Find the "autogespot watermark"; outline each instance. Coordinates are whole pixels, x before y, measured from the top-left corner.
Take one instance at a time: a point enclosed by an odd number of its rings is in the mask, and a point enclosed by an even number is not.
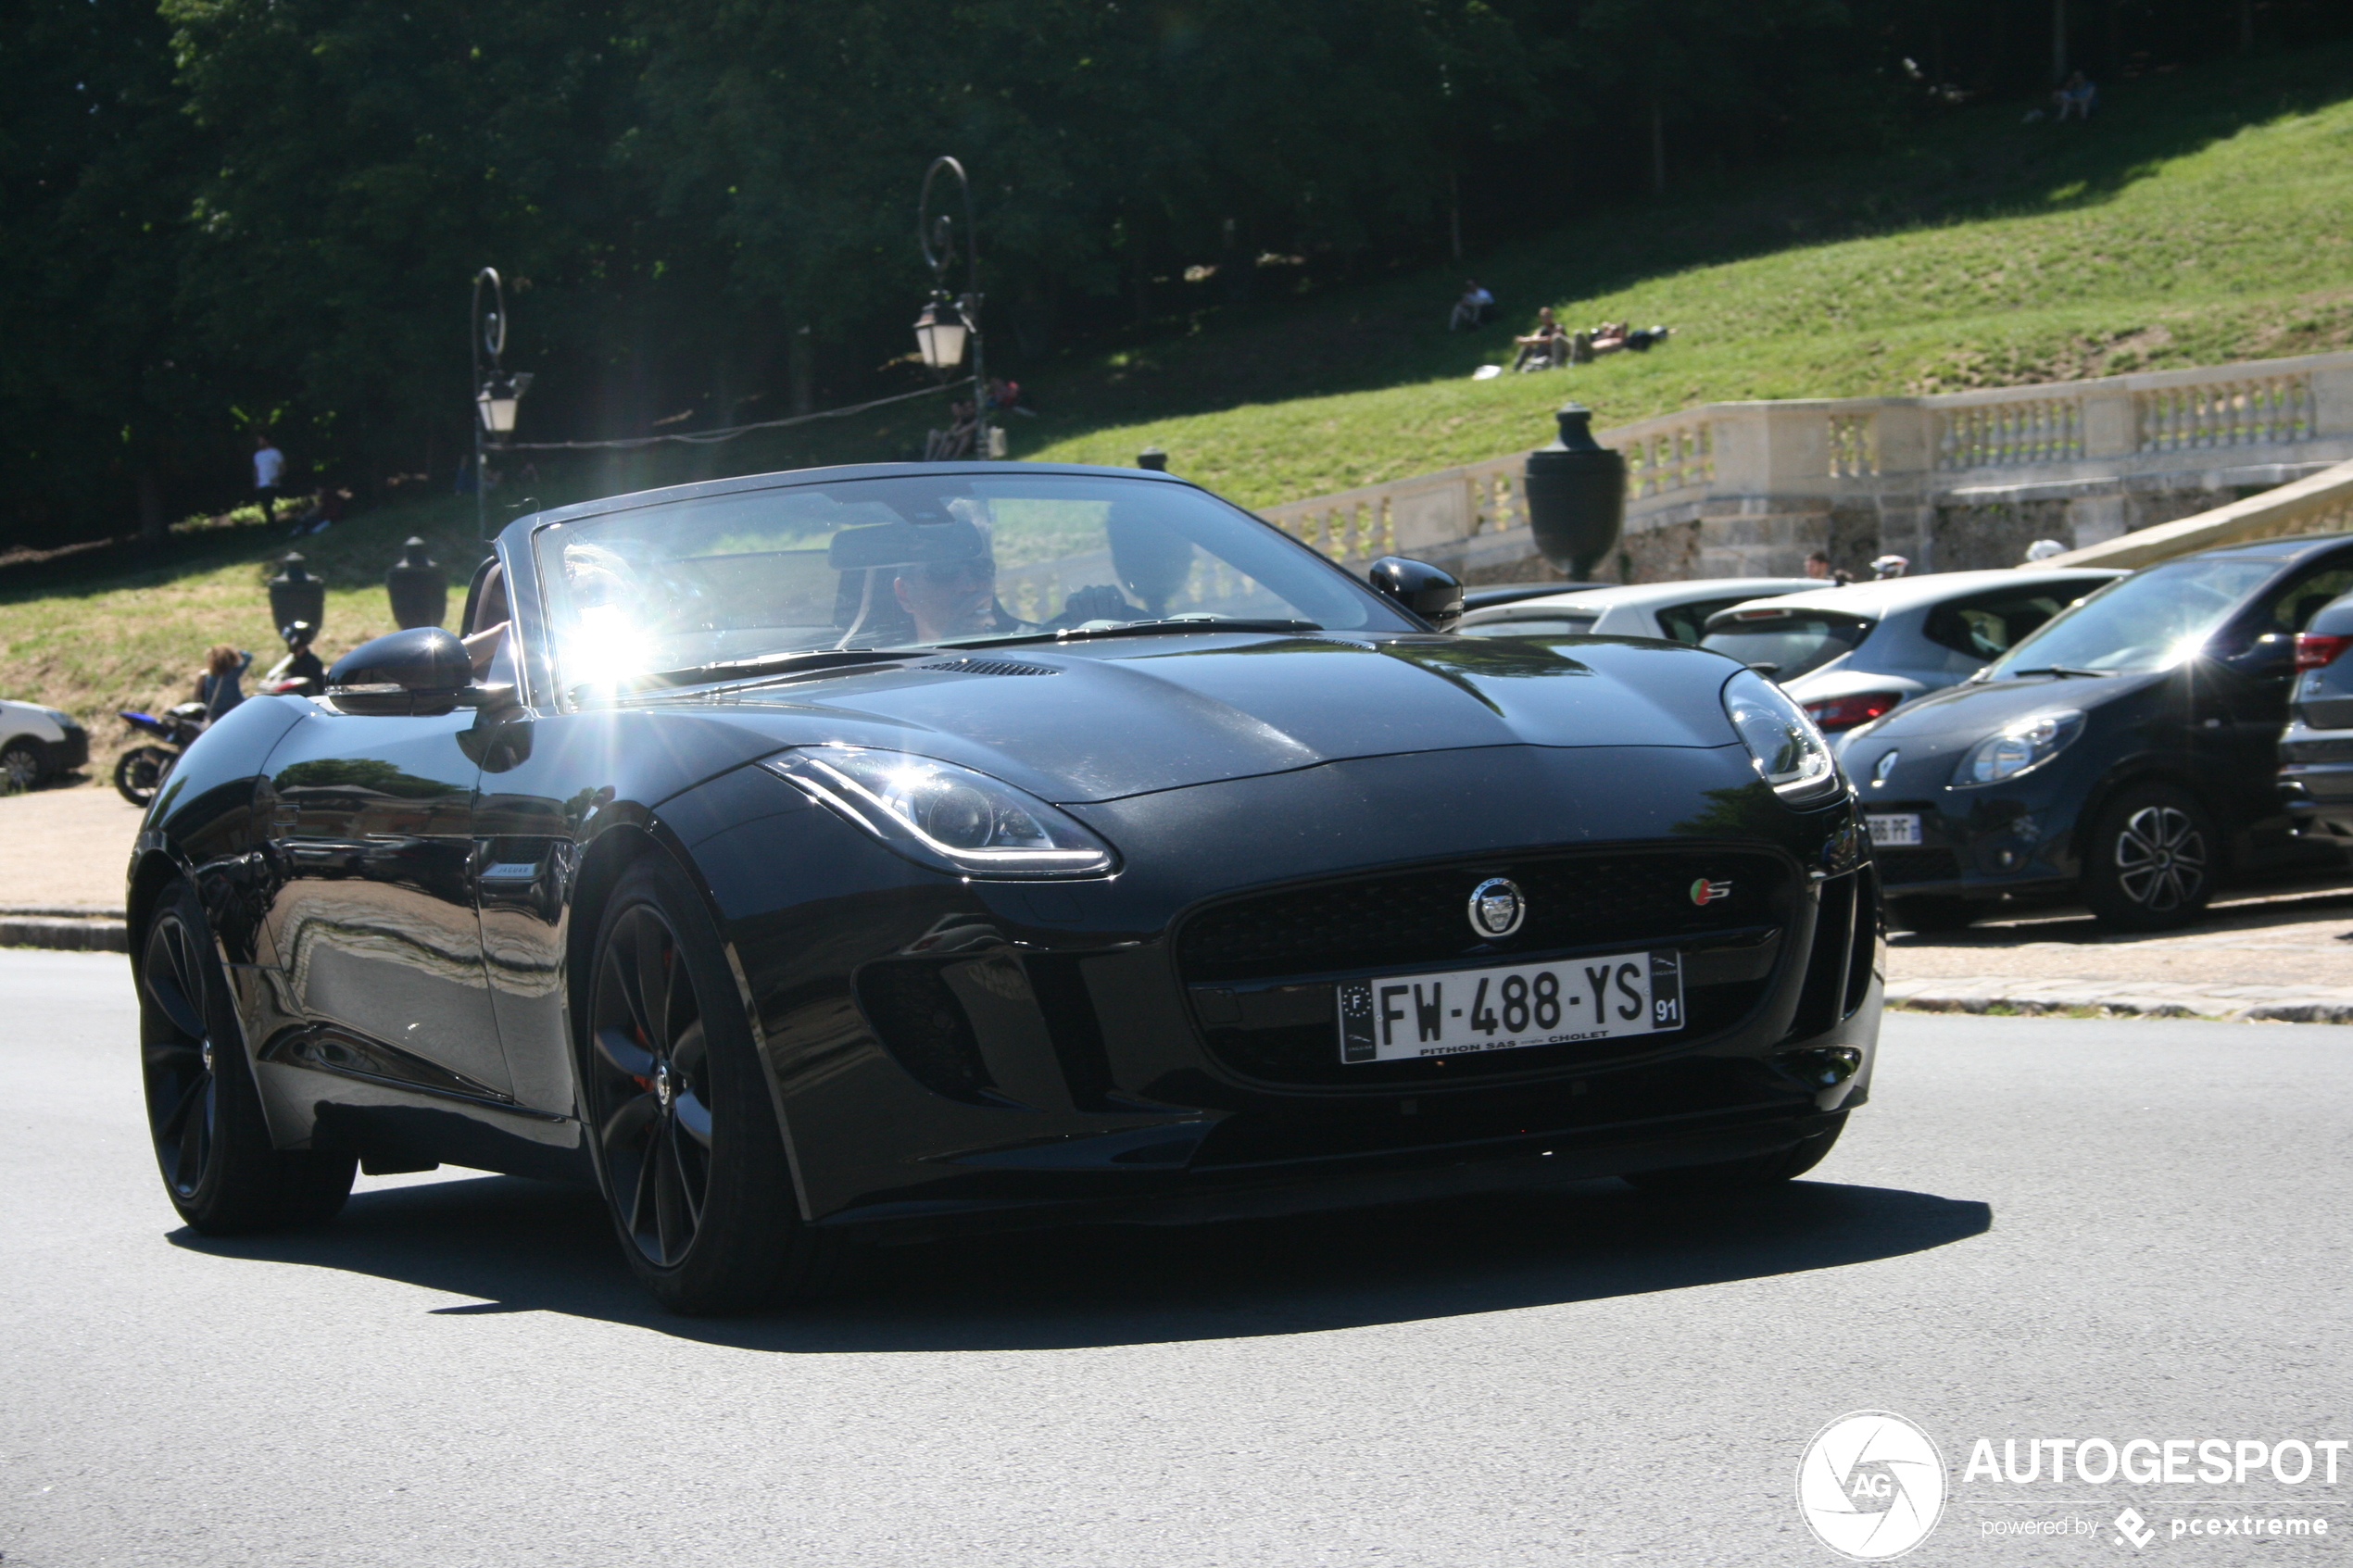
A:
[[[1861,1410],[1829,1422],[1808,1443],[1799,1463],[1796,1492],[1800,1512],[1823,1546],[1854,1561],[1881,1561],[1903,1555],[1930,1537],[1951,1506],[1981,1540],[2045,1543],[2067,1538],[2105,1551],[2136,1553],[2163,1543],[2324,1538],[2330,1535],[2341,1465],[2353,1486],[2353,1439],[2287,1436],[2276,1438],[2040,1437],[1973,1438],[1957,1481],[1958,1497],[1936,1442],[1924,1428],[1892,1411]],[[2162,1490],[2171,1487],[2198,1488],[2195,1497]],[[2339,1514],[2334,1533],[2348,1528]]]

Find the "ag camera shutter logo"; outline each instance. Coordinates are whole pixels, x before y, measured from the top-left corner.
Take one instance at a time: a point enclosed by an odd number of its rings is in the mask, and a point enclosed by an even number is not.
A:
[[[1926,1433],[1905,1418],[1886,1411],[1860,1411],[1837,1418],[1819,1431],[1808,1445],[1799,1465],[1796,1491],[1800,1510],[1817,1538],[1835,1552],[1856,1561],[1880,1561],[1901,1556],[1927,1537],[1939,1521],[1945,1501],[1946,1472],[1941,1454]]]

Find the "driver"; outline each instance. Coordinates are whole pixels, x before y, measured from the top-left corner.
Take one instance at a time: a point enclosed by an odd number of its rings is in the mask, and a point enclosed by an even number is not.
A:
[[[920,644],[1027,629],[1059,630],[1096,620],[1128,621],[1138,612],[1115,586],[1085,586],[1068,593],[1061,615],[1038,624],[1020,621],[997,601],[996,565],[988,532],[964,518],[962,526],[934,524],[923,537],[932,543],[929,558],[900,566],[892,584],[893,596],[914,626],[914,640]]]

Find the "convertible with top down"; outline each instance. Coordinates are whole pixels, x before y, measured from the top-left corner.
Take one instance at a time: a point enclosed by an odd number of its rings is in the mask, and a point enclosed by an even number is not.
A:
[[[171,1202],[201,1232],[320,1222],[343,1204],[356,1175],[455,1165],[581,1183],[603,1194],[628,1262],[673,1310],[735,1311],[815,1290],[847,1240],[1067,1222],[1178,1223],[1554,1185],[1609,1174],[1671,1194],[1764,1185],[1809,1169],[1868,1095],[1881,999],[1879,901],[1852,792],[1814,725],[1774,684],[1724,656],[1650,638],[1457,637],[1462,586],[1434,567],[1387,557],[1364,580],[1199,486],[1145,471],[1003,463],[868,466],[781,473],[610,498],[515,521],[473,579],[460,629],[397,632],[340,659],[322,696],[251,697],[193,746],[147,814],[130,867],[129,909],[154,1148]]]

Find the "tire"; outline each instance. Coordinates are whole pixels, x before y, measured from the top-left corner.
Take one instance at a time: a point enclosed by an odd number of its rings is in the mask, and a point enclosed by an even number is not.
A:
[[[626,1261],[665,1308],[686,1316],[729,1315],[820,1293],[830,1279],[837,1248],[835,1236],[803,1223],[775,1110],[733,976],[712,923],[685,875],[659,850],[643,857],[623,874],[601,916],[589,974],[580,1052],[583,1096],[600,1182]]]
[[[2220,867],[2221,840],[2211,815],[2193,796],[2175,786],[2157,782],[2129,785],[2099,810],[2085,847],[2080,893],[2100,924],[2116,930],[2140,932],[2178,928],[2198,920],[2214,891]]]
[[[1982,908],[1976,901],[1956,896],[1920,896],[1888,899],[1888,918],[1893,926],[1920,935],[1956,931],[1967,928],[1978,918]]]
[[[1727,1194],[1772,1187],[1794,1179],[1818,1165],[1831,1151],[1843,1129],[1847,1112],[1841,1111],[1825,1130],[1806,1137],[1789,1148],[1760,1156],[1712,1164],[1628,1173],[1620,1178],[1646,1195],[1675,1198]]]
[[[271,1144],[235,1012],[200,899],[183,878],[165,891],[141,945],[136,978],[141,1011],[142,1066],[150,1132],[166,1192],[186,1223],[206,1235],[228,1235],[324,1221],[344,1206],[355,1176],[353,1157],[277,1149]]]
[[[118,762],[113,775],[115,786],[125,800],[133,805],[145,807],[152,803],[177,760],[177,754],[159,746],[144,746],[133,747],[123,754]]]
[[[14,793],[31,790],[41,782],[44,771],[44,761],[39,748],[29,739],[17,739],[0,750],[0,792]]]

